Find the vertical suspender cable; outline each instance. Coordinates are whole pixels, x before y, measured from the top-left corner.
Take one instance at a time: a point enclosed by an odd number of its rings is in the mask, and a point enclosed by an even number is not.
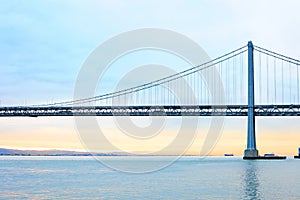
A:
[[[187,77],[187,89],[186,87],[187,95],[187,105],[189,105],[190,101],[190,93],[191,81],[191,77],[189,74]]]
[[[231,104],[230,103],[230,95],[231,97],[230,91],[229,76],[228,78],[229,74],[229,66],[228,62],[230,61],[226,61],[226,69],[225,67],[226,71],[226,77],[225,75],[226,79],[226,87],[227,101],[227,105]]]
[[[187,83],[188,81],[186,77],[183,77],[182,80],[182,90],[184,94],[184,103],[186,106],[187,102],[187,95],[188,93],[187,94],[186,84],[185,83],[189,84]]]
[[[204,83],[206,84],[204,84],[205,94],[204,93],[205,99],[205,105],[208,105],[207,92],[207,85],[208,81],[209,77],[208,79],[207,69],[205,69],[205,75],[207,79],[207,81],[206,79]]]
[[[283,61],[282,59],[281,71],[282,70],[281,72],[282,76],[282,82],[281,80],[282,84],[282,104],[284,104],[284,72],[283,68],[284,70]]]
[[[220,79],[219,77],[220,81],[218,82],[219,84],[217,86],[219,92],[218,95],[218,104],[222,103],[221,102],[220,100],[221,94],[221,87],[220,83],[222,82],[222,61],[219,65],[219,75]]]
[[[175,98],[175,104],[177,105],[179,103],[183,104],[184,103],[179,101],[182,100],[184,99],[182,97],[180,100],[180,98],[182,94],[180,93],[183,91],[180,91],[180,87],[179,87],[181,84],[180,85],[181,79],[180,77],[176,82],[176,86],[178,93],[177,98]]]
[[[161,93],[162,104],[160,105],[164,106],[165,104],[165,89],[164,84],[161,83],[160,87]]]
[[[216,91],[215,90],[215,73],[214,73],[216,69],[215,65],[213,65],[211,70],[212,72],[212,77],[213,85],[212,83],[213,89],[211,90],[214,90],[210,92],[211,94],[210,93],[212,101],[213,104],[213,100],[214,98],[213,97]]]
[[[136,105],[139,105],[140,97],[140,92],[142,91],[139,90],[137,91],[136,92],[136,98],[137,102],[136,100]]]
[[[261,54],[259,51],[259,103],[262,104],[262,77],[261,79],[262,74],[261,59]]]
[[[199,81],[200,75],[199,77],[199,72],[197,72],[195,73],[196,77],[196,85],[197,89],[196,92],[197,100],[197,104],[200,105],[200,97],[199,93],[200,93],[199,87],[200,87]]]
[[[165,89],[164,85],[161,85],[162,101],[162,104],[160,104],[164,106],[165,104],[166,106],[165,102],[165,98],[166,100],[165,95]]]
[[[225,100],[224,98],[225,102],[222,103],[225,103],[226,106],[226,94],[225,89],[226,87],[225,86],[226,82],[225,84],[224,72],[225,74],[224,69],[224,61],[223,61],[220,66],[220,71],[221,69],[220,74],[220,81],[221,79],[220,88],[220,95],[221,93],[221,85],[223,85],[223,89],[225,94]]]
[[[138,92],[136,91],[132,93],[134,103],[133,101],[133,105],[137,105],[138,97]]]
[[[173,92],[172,87],[172,83],[175,81],[170,81],[168,82],[169,88],[169,101],[168,101],[170,106],[171,104],[172,106],[172,95],[173,97],[172,93],[173,95],[172,90]]]
[[[172,90],[171,84],[172,84],[170,80],[168,80],[168,85],[167,89],[168,93],[168,99],[167,103],[168,105],[172,105],[171,98],[172,92],[171,94]]]
[[[144,87],[143,91],[142,104],[146,105],[147,104],[146,101],[146,95],[147,91]]]
[[[207,104],[206,103],[206,98],[205,94],[206,94],[205,87],[206,81],[205,83],[206,79],[204,79],[207,77],[205,77],[206,75],[205,74],[205,70],[203,70],[202,74],[203,72],[203,76],[204,78],[202,80],[202,90],[201,94],[202,92],[202,97],[201,97],[203,105]]]
[[[126,103],[126,93],[124,93],[123,96],[123,104],[125,107]]]
[[[267,92],[266,90],[267,94],[267,105],[269,102],[269,69],[268,56],[266,56],[266,61],[267,75],[267,88],[266,86],[267,90]]]
[[[196,79],[197,75],[196,77],[197,73],[195,71],[193,74],[193,80],[194,84],[193,89],[193,93],[197,101],[196,93],[197,95],[196,91],[197,93],[196,86]],[[195,102],[194,101],[194,103],[195,103]]]
[[[182,83],[184,83],[183,79],[185,78],[183,77],[181,77],[179,82],[178,85],[179,83],[178,87],[180,88],[180,93],[182,96],[182,100],[183,100],[182,104],[185,104],[185,100],[186,96],[185,95],[184,84]]]
[[[234,103],[234,99],[235,95],[234,96],[235,88],[235,81],[234,66],[234,57],[232,60],[232,95],[231,102],[232,106]]]
[[[290,97],[290,105],[292,102],[292,89],[291,91],[292,87],[292,80],[291,82],[292,76],[291,63],[289,63],[289,85],[290,89],[289,87]]]
[[[161,89],[161,84],[158,84],[157,88],[158,92],[158,105],[162,105],[162,89],[161,91],[162,87]]]
[[[244,62],[244,54],[245,53],[241,54],[242,61],[240,62],[242,63],[241,66],[241,94],[242,98],[241,100],[242,104],[244,104],[246,100],[245,99],[245,94],[244,90],[245,92],[244,88],[245,84],[244,85],[245,79],[244,80],[245,75],[244,72],[245,74],[244,67],[245,67]]]
[[[298,64],[296,65],[297,71],[297,103],[299,106],[300,101],[299,103],[299,65]]]
[[[150,88],[150,99],[151,105],[154,105],[154,99],[153,101],[154,95],[154,88],[152,85]]]
[[[161,100],[160,89],[160,84],[157,84],[156,88],[157,86],[157,105],[160,105],[161,104]]]
[[[274,76],[274,79],[273,77],[274,81],[274,97],[275,95],[274,100],[274,104],[276,104],[276,93],[277,95],[276,86],[276,58],[274,58],[274,74],[273,72]]]
[[[172,102],[175,107],[175,99],[177,95],[176,84],[176,82],[179,80],[177,79],[172,82],[173,83],[174,91],[174,92],[172,96]]]
[[[204,76],[202,71],[202,74],[200,82],[201,86],[200,88],[201,92],[200,90],[201,94],[200,97],[201,105],[204,105],[203,95],[204,97],[203,92],[203,76]]]
[[[186,76],[185,78],[184,76],[185,82],[187,84],[183,84],[183,90],[185,90],[185,104],[188,105],[188,103],[189,97],[188,99],[189,93],[188,89],[189,83],[189,76]]]
[[[190,96],[191,82],[191,77],[189,74],[187,77],[187,78],[186,93],[187,91],[187,105],[189,105],[190,101]]]
[[[154,87],[155,89],[155,105],[159,104],[158,103],[158,87],[156,83]]]
[[[189,104],[190,104],[193,102],[191,101],[192,97],[191,99],[193,92],[193,74],[188,75],[190,76],[190,87],[188,91],[189,91]]]
[[[207,95],[208,105],[211,105],[211,100],[210,102],[211,98],[210,93],[209,86],[212,85],[212,77],[211,68],[207,68],[208,78],[209,76],[208,81],[206,87]]]
[[[194,75],[196,74],[193,73],[189,76],[191,76],[191,90],[190,94],[191,92],[190,97],[191,97],[190,101],[190,105],[191,105],[195,102],[193,102],[195,92],[195,88],[194,79],[195,81]]]
[[[208,105],[208,98],[207,87],[209,80],[209,75],[207,71],[207,69],[205,69],[204,72],[205,76],[204,74],[205,79],[203,81],[203,89],[204,105]]]
[[[170,92],[170,105],[172,105],[174,101],[172,100],[175,99],[176,89],[175,88],[175,84],[176,80],[174,80],[170,82],[170,88],[172,88],[172,90]]]
[[[172,90],[170,92],[170,105],[173,105],[174,100],[173,102],[174,98],[175,99],[176,92],[175,83],[177,80],[172,80],[174,81],[170,81],[170,87]]]
[[[166,98],[165,93],[166,95],[164,84],[161,85],[162,101],[162,104],[160,105],[166,105],[165,102]]]
[[[169,97],[170,91],[170,87],[169,83],[170,83],[168,79],[166,87],[167,92],[166,103],[168,105],[170,105],[169,101],[170,103],[170,97],[169,99],[170,95]]]
[[[158,105],[159,97],[158,90],[158,86],[156,83],[155,88],[155,97],[156,101],[155,99],[156,105]]]
[[[243,97],[242,93],[242,89],[243,75],[243,54],[240,54],[240,66],[239,64],[240,68],[240,74],[239,89],[239,95],[240,97],[239,102],[240,100],[239,104],[242,104],[243,102],[242,97]]]
[[[186,87],[187,95],[187,105],[191,104],[190,103],[190,96],[191,82],[191,75],[188,75],[187,78],[188,82],[187,83],[187,89]]]
[[[237,79],[236,74],[236,57],[234,57],[232,61],[233,67],[232,66],[233,72],[232,71],[233,77],[233,100],[232,98],[233,103],[231,104],[235,104],[235,101],[234,103],[236,96],[236,83],[237,85],[236,77]]]

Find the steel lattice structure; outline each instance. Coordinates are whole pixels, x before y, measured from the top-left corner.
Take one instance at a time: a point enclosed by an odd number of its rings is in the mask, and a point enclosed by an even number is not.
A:
[[[186,105],[184,106],[94,106],[81,106],[73,107],[69,106],[57,107],[4,107],[0,108],[0,117],[23,117],[58,116],[248,116],[248,105],[229,105],[221,106],[223,105],[209,106],[192,106]],[[300,116],[300,105],[256,105],[254,108],[255,116]]]

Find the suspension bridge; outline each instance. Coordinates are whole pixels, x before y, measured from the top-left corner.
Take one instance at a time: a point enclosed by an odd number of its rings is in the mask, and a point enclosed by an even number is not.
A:
[[[258,157],[258,152],[256,148],[255,129],[255,116],[300,116],[300,108],[299,71],[300,61],[276,52],[254,45],[250,42],[246,45],[212,60],[207,62],[172,75],[147,83],[133,87],[113,92],[92,97],[61,102],[28,106],[10,106],[0,107],[0,117],[18,117],[22,116],[27,117],[50,116],[248,116],[247,148],[245,151],[245,157]]]

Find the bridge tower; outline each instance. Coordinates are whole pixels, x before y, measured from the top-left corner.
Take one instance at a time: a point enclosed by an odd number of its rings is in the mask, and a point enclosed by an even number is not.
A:
[[[256,148],[255,125],[255,116],[254,107],[255,103],[254,92],[254,62],[253,49],[254,51],[253,45],[251,41],[249,41],[248,44],[248,120],[247,141],[247,148],[244,152],[244,157],[258,157],[258,151]]]

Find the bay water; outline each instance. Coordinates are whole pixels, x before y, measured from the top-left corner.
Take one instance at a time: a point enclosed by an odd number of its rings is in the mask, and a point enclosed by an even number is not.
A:
[[[97,160],[91,157],[85,157],[27,156],[0,156],[0,199],[300,199],[300,159],[289,158],[286,160],[268,160],[248,161],[244,160],[240,157],[210,157],[202,158],[191,156],[183,157],[177,160],[169,166],[154,172],[135,174],[121,172],[107,167]],[[119,162],[128,161],[131,165],[145,163],[157,159],[157,157],[147,157],[113,156],[104,158],[113,161],[117,166]],[[167,157],[161,156],[160,160],[167,159]]]

